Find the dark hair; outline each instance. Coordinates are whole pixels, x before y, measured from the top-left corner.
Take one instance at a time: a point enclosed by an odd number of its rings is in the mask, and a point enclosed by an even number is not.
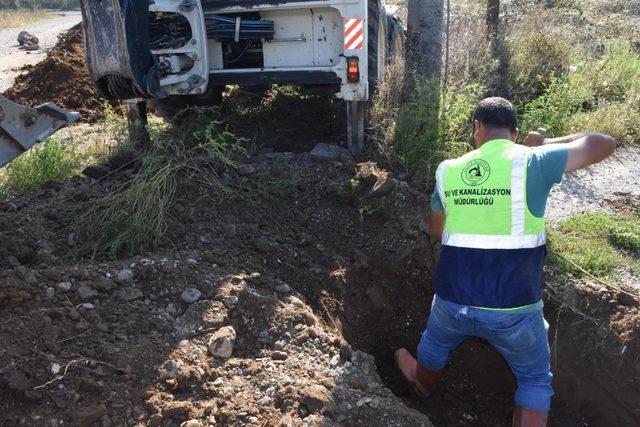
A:
[[[488,126],[496,128],[505,128],[509,129],[513,132],[516,132],[517,128],[517,112],[512,103],[505,99],[500,97],[493,97],[482,100],[477,106],[473,116],[473,121],[477,120]]]

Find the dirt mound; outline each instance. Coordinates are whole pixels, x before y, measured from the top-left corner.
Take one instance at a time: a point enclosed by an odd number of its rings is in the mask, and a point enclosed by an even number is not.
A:
[[[65,207],[112,189],[125,175],[98,181],[79,178],[63,185],[49,185],[12,201],[11,212],[0,213],[0,226],[7,237],[6,255],[13,253],[20,237],[29,244],[29,256],[12,256],[0,274],[0,342],[7,343],[0,351],[0,424],[7,425],[88,425],[97,420],[103,425],[178,426],[193,419],[188,425],[331,425],[400,426],[439,425],[510,425],[515,383],[503,359],[483,341],[471,340],[454,351],[441,385],[427,404],[412,399],[393,368],[392,351],[401,346],[415,348],[426,319],[433,293],[428,281],[437,250],[426,236],[427,198],[400,180],[384,196],[371,191],[377,182],[388,175],[370,163],[316,162],[307,154],[271,153],[252,160],[243,174],[227,177],[242,188],[243,194],[219,199],[206,192],[184,195],[170,216],[167,239],[157,252],[119,261],[73,259],[74,233],[65,220]],[[638,302],[613,291],[554,285],[546,302],[553,351],[556,395],[551,425],[636,425],[640,417],[637,412],[638,342]]]
[[[103,117],[102,102],[98,100],[94,86],[89,77],[85,61],[85,54],[83,46],[83,38],[81,25],[79,24],[59,36],[59,41],[56,45],[48,54],[46,59],[35,65],[25,66],[21,75],[16,78],[15,84],[4,93],[6,97],[20,104],[32,106],[48,102],[53,102],[63,109],[81,112],[81,121],[92,121]]]

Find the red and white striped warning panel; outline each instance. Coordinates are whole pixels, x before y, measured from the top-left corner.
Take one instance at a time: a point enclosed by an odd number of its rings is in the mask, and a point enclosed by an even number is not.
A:
[[[344,50],[355,49],[363,49],[363,19],[359,18],[344,18]]]

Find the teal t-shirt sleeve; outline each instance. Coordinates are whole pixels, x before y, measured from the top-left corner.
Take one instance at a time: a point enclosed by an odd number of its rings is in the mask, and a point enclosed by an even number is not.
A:
[[[433,192],[432,196],[431,197],[431,210],[435,212],[436,211],[443,211],[444,207],[442,202],[440,198],[439,192],[437,191],[437,187],[436,187]]]
[[[532,149],[527,172],[527,204],[532,214],[538,217],[544,216],[547,199],[550,191],[553,185],[561,182],[568,159],[568,147],[563,144],[550,144]]]

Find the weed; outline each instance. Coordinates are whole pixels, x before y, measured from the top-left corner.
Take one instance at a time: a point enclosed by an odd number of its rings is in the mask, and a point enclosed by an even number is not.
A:
[[[34,23],[48,19],[51,16],[49,12],[38,9],[17,9],[15,10],[0,10],[0,30],[12,28]]]
[[[152,148],[142,156],[142,165],[133,178],[118,189],[79,208],[75,224],[81,237],[87,244],[80,248],[81,252],[110,258],[154,248],[160,243],[165,232],[167,215],[178,199],[184,199],[187,203],[188,194],[196,187],[205,187],[218,196],[228,195],[231,190],[219,177],[226,171],[237,167],[235,156],[244,152],[243,140],[230,133],[222,123],[216,119],[218,112],[210,108],[193,108],[189,113],[190,120],[184,121],[183,125],[175,128],[156,129],[151,133],[155,136]]]
[[[16,159],[5,168],[0,179],[1,187],[0,196],[5,197],[14,196],[28,190],[39,186],[47,180],[56,180],[70,177],[78,173],[81,163],[74,149],[74,142],[72,138],[51,137],[46,140],[27,153]]]

